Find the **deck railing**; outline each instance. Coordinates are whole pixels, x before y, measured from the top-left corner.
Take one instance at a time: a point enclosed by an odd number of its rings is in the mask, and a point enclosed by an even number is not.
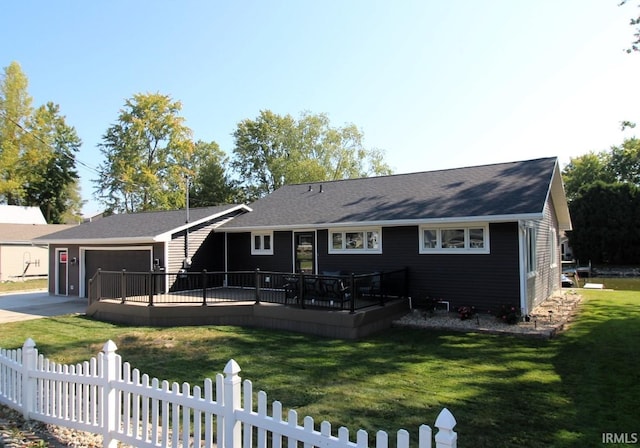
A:
[[[317,275],[301,273],[287,273],[270,271],[188,272],[173,272],[157,271],[143,272],[98,270],[89,282],[88,289],[89,303],[102,300],[118,300],[122,303],[138,303],[152,306],[158,304],[194,304],[211,305],[219,302],[246,301],[276,303],[304,307],[339,309],[352,311],[375,305],[383,305],[390,299],[408,296],[408,277],[406,268],[393,271],[342,275]]]

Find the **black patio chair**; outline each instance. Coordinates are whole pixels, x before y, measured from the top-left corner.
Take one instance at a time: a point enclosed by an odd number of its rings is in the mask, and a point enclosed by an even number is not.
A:
[[[349,286],[346,286],[341,278],[337,277],[322,277],[318,280],[320,281],[322,298],[332,303],[339,303],[341,309],[344,309],[344,303],[351,301],[351,294]]]

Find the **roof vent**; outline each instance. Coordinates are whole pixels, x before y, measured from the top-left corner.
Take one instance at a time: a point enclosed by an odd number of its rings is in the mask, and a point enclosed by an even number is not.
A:
[[[309,192],[313,191],[313,189],[311,185],[309,185],[308,188],[308,192]]]
[[[321,183],[319,192],[322,193],[323,191],[323,186]]]

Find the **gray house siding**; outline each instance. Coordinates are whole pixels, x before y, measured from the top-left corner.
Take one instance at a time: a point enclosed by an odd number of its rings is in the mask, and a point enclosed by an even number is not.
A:
[[[222,270],[223,268],[219,261],[219,257],[210,257],[210,251],[219,250],[223,255],[223,246],[217,247],[216,239],[212,237],[214,230],[222,219],[229,219],[225,217],[219,219],[202,223],[189,229],[188,238],[188,256],[192,262],[189,271],[201,271],[205,269],[209,271]],[[177,272],[183,268],[183,262],[187,253],[187,239],[186,230],[181,231],[171,235],[171,240],[168,244],[168,251],[169,255],[166,267],[168,272]]]
[[[561,272],[560,233],[558,229],[558,221],[554,211],[553,202],[551,196],[545,205],[543,218],[537,225],[536,253],[537,267],[535,275],[527,277],[527,290],[526,294],[527,300],[525,312],[529,313],[532,309],[561,288],[560,278]],[[552,249],[556,251],[555,258],[552,254]],[[552,239],[555,239],[555,243],[552,243]]]

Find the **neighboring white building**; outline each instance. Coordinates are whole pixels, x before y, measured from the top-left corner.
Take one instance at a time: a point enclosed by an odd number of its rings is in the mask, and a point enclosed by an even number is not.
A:
[[[45,219],[39,207],[27,207],[12,205],[0,205],[0,223],[15,224],[47,224]]]
[[[43,277],[48,276],[48,245],[41,242],[34,244],[33,239],[40,237],[71,227],[70,225],[48,225],[39,207],[27,207],[7,205],[0,205],[0,281],[13,281],[26,278]]]

